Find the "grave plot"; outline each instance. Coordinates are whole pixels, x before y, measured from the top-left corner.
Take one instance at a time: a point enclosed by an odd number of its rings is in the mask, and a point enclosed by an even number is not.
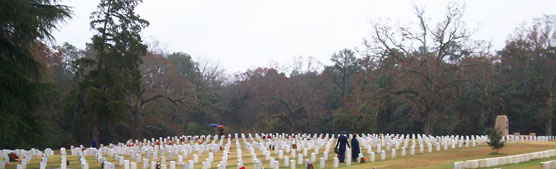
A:
[[[347,160],[354,156],[349,148],[346,151],[346,163],[339,163],[338,155],[333,152],[338,134],[306,134],[250,133],[221,136],[181,136],[135,140],[130,140],[124,143],[102,145],[98,148],[89,148],[82,146],[65,148],[55,151],[51,149],[39,150],[35,149],[27,150],[0,150],[0,164],[8,163],[7,168],[37,168],[41,169],[50,168],[79,168],[86,169],[90,168],[145,169],[205,169],[270,168],[274,169],[283,168],[305,168],[309,166],[313,168],[368,168],[374,166],[387,166],[388,161],[412,161],[416,165],[420,162],[412,159],[450,157],[448,155],[466,151],[472,155],[477,148],[488,150],[486,144],[488,136],[429,136],[418,134],[405,135],[395,134],[380,135],[376,134],[362,134],[356,137],[360,145],[360,153],[355,161]],[[502,139],[513,147],[520,147],[520,145],[531,145],[552,141],[555,137],[535,136],[507,136]],[[454,167],[454,162],[468,160],[471,156],[460,159],[453,159],[449,168]],[[10,155],[19,157],[18,162],[14,162]],[[354,136],[348,135],[350,139]]]

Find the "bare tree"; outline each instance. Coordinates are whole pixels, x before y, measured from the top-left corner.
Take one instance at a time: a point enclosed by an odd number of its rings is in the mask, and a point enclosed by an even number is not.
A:
[[[404,96],[419,105],[419,113],[424,121],[424,134],[433,134],[433,127],[435,123],[441,116],[441,112],[445,110],[446,95],[452,95],[457,93],[459,84],[465,80],[460,78],[462,68],[468,66],[460,63],[463,58],[475,56],[479,53],[474,52],[477,43],[472,43],[471,36],[471,32],[466,28],[462,18],[464,7],[463,5],[453,3],[447,6],[444,19],[434,25],[430,24],[430,19],[426,17],[424,8],[419,7],[415,7],[415,13],[418,24],[415,26],[400,26],[395,29],[388,24],[375,24],[371,41],[364,42],[370,51],[381,58],[382,62],[391,62],[391,69],[396,70],[392,75],[397,82],[398,86],[390,91],[391,94]]]

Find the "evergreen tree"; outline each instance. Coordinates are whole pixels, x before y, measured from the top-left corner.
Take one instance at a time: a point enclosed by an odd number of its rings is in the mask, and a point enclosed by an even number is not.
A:
[[[82,115],[81,120],[85,122],[88,126],[83,132],[90,133],[90,139],[102,142],[117,139],[110,136],[108,132],[101,133],[101,131],[109,131],[111,125],[120,121],[129,107],[129,100],[130,96],[138,93],[140,89],[140,77],[139,65],[141,61],[140,57],[146,54],[147,46],[143,44],[139,32],[150,23],[142,18],[134,12],[137,6],[142,0],[101,0],[96,11],[92,13],[90,25],[97,32],[92,38],[92,48],[95,52],[95,56],[90,56],[77,60],[75,66],[78,70],[76,75],[79,84],[68,100],[68,111],[74,112],[78,112]],[[81,142],[85,142],[89,140],[81,140]]]
[[[42,105],[44,93],[44,88],[45,84],[41,83],[41,79],[43,67],[35,58],[31,52],[32,45],[40,41],[52,39],[51,30],[57,28],[56,24],[69,18],[71,14],[71,10],[66,6],[58,4],[51,0],[1,0],[0,5],[0,96],[0,137],[0,147],[7,148],[27,148],[39,144],[42,133],[37,108]]]
[[[503,141],[502,140],[502,132],[496,129],[490,128],[488,134],[490,141],[486,143],[494,150],[498,153],[500,149],[504,147],[505,146]]]

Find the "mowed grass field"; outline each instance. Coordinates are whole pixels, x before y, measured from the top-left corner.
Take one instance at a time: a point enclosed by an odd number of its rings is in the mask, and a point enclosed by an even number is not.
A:
[[[380,161],[380,154],[376,154],[376,161],[370,163],[370,158],[366,150],[363,150],[364,155],[368,162],[361,164],[353,162],[350,167],[340,162],[339,168],[367,169],[378,168],[413,168],[442,169],[453,168],[453,163],[457,161],[461,161],[482,158],[486,158],[526,153],[546,150],[551,149],[556,149],[556,142],[520,143],[507,144],[501,151],[499,155],[490,155],[492,151],[490,147],[485,145],[474,147],[443,150],[436,152],[434,147],[432,153],[427,153],[425,147],[425,153],[419,153],[418,147],[414,156],[409,155],[409,150],[407,150],[407,155],[403,158],[398,150],[396,159],[391,159],[391,155],[388,151],[386,155],[386,160]],[[532,168],[541,168],[540,161],[556,160],[556,157],[552,158],[536,160],[518,164],[502,166],[496,167],[505,169]],[[237,156],[234,143],[228,159],[228,169],[236,169]],[[58,150],[55,155],[50,157],[48,163],[47,168],[60,168],[59,162],[60,158]],[[67,158],[70,162],[69,168],[80,168],[77,156],[69,155],[71,151],[67,150]],[[250,155],[248,155],[247,150],[243,148],[243,159],[246,168],[253,168]],[[100,164],[98,164],[93,156],[85,156],[90,168],[100,168]],[[40,157],[36,156],[31,161],[27,167],[29,169],[39,168],[38,164]],[[211,167],[215,169],[222,155],[222,150],[214,155],[214,161]],[[334,156],[332,147],[326,165],[326,169],[332,168],[332,160]],[[322,157],[322,147],[317,156],[317,162],[314,163],[315,169],[319,167],[318,158]],[[10,162],[6,169],[15,169],[18,162]],[[205,153],[199,156],[199,161],[204,161],[207,157],[209,153]],[[256,151],[258,160],[264,160],[264,157],[260,151]],[[142,162],[137,162],[137,169],[143,169]],[[114,162],[114,158],[104,155],[108,161]],[[268,161],[263,161],[263,167],[268,168]],[[295,169],[303,169],[305,165],[297,165]],[[201,169],[201,163],[197,163],[194,168]],[[186,161],[193,158],[191,154],[183,160]],[[124,157],[132,163],[135,159],[129,159],[129,156]],[[278,156],[272,153],[272,157],[278,160]],[[291,153],[284,153],[284,156],[289,156]],[[308,156],[303,159],[310,158],[310,150]],[[283,160],[280,160],[280,165],[283,165]],[[115,167],[118,169],[123,169],[123,167]],[[177,156],[173,159],[177,162]],[[181,169],[181,167],[176,166],[177,169]],[[298,154],[303,153],[298,150]],[[168,159],[167,164],[170,164]]]

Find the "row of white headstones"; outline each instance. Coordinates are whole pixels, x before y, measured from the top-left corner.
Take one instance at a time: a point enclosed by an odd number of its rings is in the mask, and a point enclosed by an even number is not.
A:
[[[532,160],[539,159],[550,158],[556,156],[556,149],[548,150],[537,152],[513,155],[502,157],[496,157],[490,158],[478,159],[463,161],[454,162],[454,169],[464,169],[479,168],[492,167],[511,164],[515,164]],[[556,165],[551,166],[553,162],[541,162],[543,167],[547,165],[551,168],[555,168]]]
[[[85,156],[94,156],[98,162],[106,169],[110,169],[119,166],[125,169],[136,169],[138,164],[142,162],[143,169],[149,168],[174,169],[179,165],[183,169],[192,169],[200,163],[202,169],[212,168],[215,153],[222,153],[221,160],[216,164],[217,169],[225,169],[227,165],[232,143],[235,142],[237,155],[235,163],[238,168],[248,163],[252,163],[255,169],[261,169],[264,162],[268,162],[269,168],[289,167],[294,169],[297,165],[317,163],[317,155],[321,156],[319,160],[319,168],[324,168],[327,160],[330,148],[335,146],[335,138],[339,135],[317,134],[258,134],[253,135],[249,133],[248,135],[242,134],[234,134],[233,140],[230,134],[226,137],[209,136],[188,136],[145,139],[141,142],[137,140],[105,146],[101,145],[100,149],[92,148],[86,149],[82,146],[70,148],[71,154],[77,156],[82,169],[89,169]],[[419,147],[419,153],[425,153],[425,145],[428,153],[432,153],[435,146],[436,151],[454,149],[485,144],[488,140],[488,136],[428,136],[419,134],[405,135],[392,135],[362,134],[357,137],[361,150],[366,150],[368,155],[368,161],[375,161],[375,154],[380,153],[380,160],[386,160],[386,152],[390,152],[391,158],[396,158],[398,150],[402,156],[406,156],[406,149],[409,149],[410,155],[415,155],[415,149]],[[0,153],[5,159],[0,161],[0,167],[4,167],[5,162],[9,162],[8,154],[14,152],[23,158],[17,166],[17,169],[23,169],[34,156],[41,156],[39,169],[45,169],[49,157],[55,153],[49,148],[43,152],[37,149],[25,150],[18,149],[16,150],[1,150]],[[505,136],[502,140],[510,143],[519,142],[546,141],[553,140],[555,137],[535,136]],[[60,169],[67,169],[67,163],[66,148],[60,148]],[[346,165],[351,165],[351,151],[348,147],[346,151]],[[245,149],[250,157],[244,162],[242,149]],[[333,161],[333,168],[337,168],[339,160],[335,155]],[[364,158],[363,151],[358,155],[357,162]],[[202,161],[198,157],[207,153],[207,158]],[[264,156],[264,160],[257,157],[258,154]],[[105,158],[112,158],[113,163]],[[322,155],[319,151],[324,148]],[[295,144],[297,148],[291,148]],[[125,160],[126,156],[131,160]],[[349,135],[350,141],[353,136]]]

